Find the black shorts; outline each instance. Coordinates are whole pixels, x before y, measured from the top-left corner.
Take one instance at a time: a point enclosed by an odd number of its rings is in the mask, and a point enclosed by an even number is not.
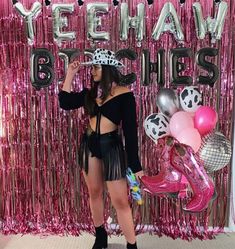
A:
[[[86,174],[88,174],[88,170],[92,170],[92,168],[89,168],[89,162],[88,164],[89,157],[95,157],[103,161],[103,169],[104,177],[105,181],[109,181],[116,180],[126,177],[126,171],[127,167],[125,150],[124,149],[121,136],[119,135],[117,130],[111,132],[103,134],[97,135],[97,133],[93,131],[91,132],[87,132],[82,136],[79,153],[79,164],[81,169],[85,170]]]

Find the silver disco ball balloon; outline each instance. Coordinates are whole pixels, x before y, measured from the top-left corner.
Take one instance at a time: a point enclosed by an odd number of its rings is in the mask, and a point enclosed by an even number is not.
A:
[[[221,169],[226,166],[229,162],[232,154],[231,143],[222,133],[218,132],[214,132],[207,135],[202,139],[202,143],[200,148],[199,151],[199,155],[200,159],[204,162],[204,166],[207,171],[210,172],[216,171]]]

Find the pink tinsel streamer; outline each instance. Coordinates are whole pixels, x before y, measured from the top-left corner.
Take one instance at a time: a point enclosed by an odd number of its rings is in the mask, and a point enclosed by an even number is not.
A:
[[[93,231],[92,218],[89,210],[88,193],[82,176],[77,163],[80,136],[87,122],[82,110],[66,112],[59,109],[57,96],[59,89],[57,82],[62,75],[62,63],[58,56],[59,48],[53,40],[52,15],[51,6],[46,7],[43,0],[39,1],[43,4],[42,12],[35,21],[36,35],[34,47],[44,47],[49,49],[55,57],[55,80],[49,88],[37,91],[32,87],[29,76],[30,71],[29,62],[31,48],[27,43],[22,18],[15,11],[10,1],[2,0],[0,11],[0,47],[1,51],[0,62],[0,214],[0,231],[5,234],[19,233],[46,234],[66,234],[79,235],[81,231]],[[120,6],[114,7],[111,1],[86,1],[80,8],[75,1],[54,0],[53,3],[75,3],[75,10],[72,15],[68,15],[69,23],[69,30],[75,31],[77,36],[75,41],[64,43],[62,48],[78,48],[82,51],[95,45],[86,39],[87,30],[86,5],[91,2],[107,2],[110,6],[109,12],[102,24],[102,29],[110,33],[111,39],[107,42],[97,42],[96,46],[108,48],[116,51],[123,48],[133,48],[138,54],[138,60],[128,64],[125,73],[132,71],[137,73],[137,82],[131,87],[136,95],[139,130],[140,155],[142,164],[149,175],[157,174],[160,168],[157,162],[158,156],[156,149],[151,141],[147,137],[142,126],[144,118],[151,113],[157,112],[155,101],[158,90],[158,86],[154,84],[144,87],[140,83],[140,58],[142,49],[150,49],[152,61],[156,61],[156,53],[159,48],[164,48],[167,54],[171,48],[177,47],[176,41],[168,34],[163,34],[160,40],[156,42],[151,39],[151,34],[165,1],[154,1],[154,5],[149,6],[145,0],[146,14],[146,37],[142,42],[142,46],[138,48],[134,32],[130,31],[128,41],[119,41],[119,28]],[[229,166],[214,174],[214,180],[217,187],[218,197],[207,210],[199,214],[187,214],[181,211],[181,207],[188,199],[176,199],[144,195],[144,206],[138,207],[132,201],[137,234],[146,231],[144,224],[150,225],[147,231],[158,236],[167,235],[174,239],[179,238],[190,240],[194,238],[205,239],[210,239],[227,225],[229,192],[231,170]],[[228,138],[232,138],[232,119],[234,54],[232,47],[235,11],[233,0],[227,1],[229,8],[221,41],[213,45],[208,37],[200,42],[196,37],[194,21],[192,11],[192,0],[188,0],[181,7],[178,0],[171,0],[175,7],[182,24],[186,40],[185,47],[191,48],[194,54],[193,58],[189,63],[188,73],[195,79],[200,72],[195,62],[195,53],[201,48],[208,46],[219,48],[220,52],[219,58],[216,62],[221,72],[218,87],[200,86],[204,99],[204,103],[217,109],[219,116],[219,128]],[[80,91],[84,86],[89,86],[89,69],[83,68],[74,83],[74,90]],[[204,17],[209,15],[214,16],[216,8],[212,1],[200,1],[203,6]],[[113,222],[118,223],[107,195],[105,203],[106,209],[105,218],[112,216]],[[136,15],[136,5],[142,1],[129,1],[130,16]],[[168,66],[168,60],[166,66],[166,86],[170,88]],[[34,0],[21,0],[25,7],[30,8]],[[118,235],[121,231],[112,227],[109,232]],[[209,225],[215,229],[208,230]]]

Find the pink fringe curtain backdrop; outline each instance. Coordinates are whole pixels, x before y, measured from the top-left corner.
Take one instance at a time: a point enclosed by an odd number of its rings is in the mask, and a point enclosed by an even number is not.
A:
[[[39,233],[68,234],[79,235],[81,231],[93,231],[93,226],[89,206],[87,190],[77,163],[80,136],[87,121],[82,110],[78,110],[67,112],[60,109],[58,105],[58,80],[63,74],[63,63],[58,56],[59,48],[53,40],[52,13],[52,3],[75,3],[75,11],[68,16],[69,24],[68,30],[75,31],[77,36],[75,40],[63,44],[62,48],[77,48],[82,51],[91,47],[91,43],[86,38],[87,29],[86,12],[86,5],[91,2],[106,2],[110,4],[109,12],[102,24],[104,30],[109,32],[111,37],[108,42],[98,42],[96,46],[107,48],[116,51],[123,48],[131,48],[137,52],[139,58],[133,62],[125,61],[127,65],[126,72],[135,71],[137,75],[137,82],[131,86],[136,96],[137,105],[139,140],[141,161],[148,175],[157,174],[159,170],[158,159],[154,144],[145,134],[142,126],[144,118],[151,113],[158,112],[155,101],[159,88],[154,83],[143,87],[140,82],[140,63],[141,51],[146,48],[150,49],[152,62],[156,60],[156,53],[159,48],[164,48],[167,54],[171,48],[177,47],[177,43],[170,34],[163,34],[158,42],[151,39],[151,34],[165,1],[156,1],[149,7],[147,1],[128,1],[130,15],[136,15],[136,5],[141,2],[145,3],[146,11],[146,36],[142,42],[141,48],[137,46],[134,32],[130,31],[128,41],[119,41],[119,24],[120,6],[114,7],[112,1],[85,1],[84,5],[79,7],[76,0],[53,0],[51,5],[47,7],[43,1],[39,1],[43,6],[41,14],[35,19],[35,43],[33,47],[28,45],[23,21],[9,0],[2,0],[0,11],[0,168],[0,231],[5,234],[22,233]],[[203,239],[212,238],[215,233],[222,231],[228,219],[228,210],[230,194],[231,169],[229,165],[213,175],[218,197],[206,211],[196,214],[183,213],[180,206],[188,199],[174,199],[167,197],[152,197],[144,194],[144,206],[138,207],[133,202],[133,210],[137,233],[145,231],[148,224],[147,231],[160,236],[164,235],[189,240],[195,238]],[[214,63],[220,68],[220,77],[213,88],[200,85],[200,89],[203,93],[204,104],[217,109],[219,117],[219,130],[227,137],[231,139],[232,135],[232,120],[234,53],[233,45],[234,41],[233,33],[235,20],[235,8],[233,0],[227,0],[228,10],[221,40],[212,45],[208,35],[202,41],[196,38],[195,28],[192,8],[193,0],[186,0],[184,5],[180,5],[178,0],[170,0],[176,10],[182,25],[186,39],[185,47],[192,48],[193,53],[189,73],[195,80],[200,71],[195,61],[195,54],[202,47],[214,47],[219,49],[219,55]],[[49,49],[55,57],[55,79],[50,87],[37,91],[32,87],[30,79],[30,55],[32,47],[37,48],[42,47]],[[81,70],[74,83],[74,90],[80,91],[84,86],[89,86],[89,69],[85,68]],[[209,15],[213,17],[218,9],[212,0],[201,0],[204,17]],[[110,216],[114,218],[113,223],[117,222],[108,198],[106,194],[106,219]],[[167,60],[166,69],[166,87],[170,87],[168,65]],[[25,7],[30,8],[34,0],[21,0]],[[120,233],[119,227],[111,226],[110,233]]]

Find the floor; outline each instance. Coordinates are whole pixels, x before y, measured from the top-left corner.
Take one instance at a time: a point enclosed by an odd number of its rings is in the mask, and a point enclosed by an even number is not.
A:
[[[69,236],[59,237],[61,236],[50,236],[44,237],[37,235],[23,235],[25,236],[17,235],[10,235],[8,236],[0,235],[0,249],[91,249],[94,241],[94,237],[92,235],[84,233],[83,235],[77,237]],[[160,238],[157,236],[150,235],[148,233],[137,236],[138,246],[139,249],[181,249],[185,248],[190,249],[230,249],[235,248],[235,233],[219,234],[221,235],[216,236],[216,239],[203,241],[199,240],[193,240],[192,242],[184,241],[180,239],[174,240],[165,236]],[[125,249],[125,241],[123,236],[118,237],[113,235],[109,240],[109,245],[108,249]]]

